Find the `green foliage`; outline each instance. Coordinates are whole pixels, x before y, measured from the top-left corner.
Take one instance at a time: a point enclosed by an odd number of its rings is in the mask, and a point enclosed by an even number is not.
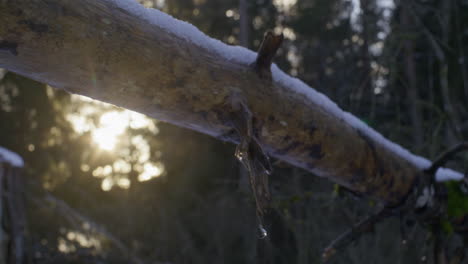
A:
[[[449,235],[454,233],[452,232],[454,232],[452,224],[447,219],[443,219],[440,224],[442,228],[442,229],[445,233]]]
[[[448,192],[447,211],[450,218],[457,218],[462,216],[466,216],[468,213],[468,196],[466,192],[461,189],[461,183],[455,182],[447,182],[445,185]]]

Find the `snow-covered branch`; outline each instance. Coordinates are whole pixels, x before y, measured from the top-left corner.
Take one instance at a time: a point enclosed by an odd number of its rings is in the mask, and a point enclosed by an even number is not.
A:
[[[51,0],[47,1],[3,0],[0,4],[0,67],[67,91],[84,95],[143,113],[149,116],[233,142],[239,142],[239,137],[232,126],[231,114],[236,110],[228,103],[236,96],[245,102],[252,114],[254,135],[270,155],[334,181],[350,189],[379,199],[389,204],[396,204],[406,197],[414,181],[431,164],[428,160],[414,155],[397,145],[387,140],[349,113],[344,112],[325,96],[317,92],[299,80],[289,76],[273,64],[271,78],[260,78],[251,65],[255,61],[256,53],[241,47],[230,46],[206,36],[192,25],[175,19],[157,10],[146,9],[132,0]],[[461,178],[462,174],[446,169],[439,169],[437,179]]]

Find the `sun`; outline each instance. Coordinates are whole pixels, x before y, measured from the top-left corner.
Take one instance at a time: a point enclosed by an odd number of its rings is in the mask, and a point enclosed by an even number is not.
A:
[[[110,151],[114,149],[118,141],[119,136],[125,132],[129,125],[129,120],[124,112],[111,111],[103,114],[100,118],[99,127],[95,129],[91,132],[93,142],[102,150]]]
[[[111,129],[112,128],[107,127],[103,128],[95,129],[92,133],[92,139],[95,144],[101,149],[103,150],[110,151],[114,149],[116,145],[119,134],[115,133],[116,132]]]
[[[128,110],[109,110],[109,105],[81,96],[72,96],[72,99],[82,106],[75,111],[68,113],[66,117],[71,123],[75,131],[80,134],[88,132],[91,134],[92,143],[101,150],[110,151],[114,150],[122,136],[126,133],[127,129],[147,129],[154,134],[158,132],[156,127],[150,118],[138,113]],[[93,122],[93,116],[98,116],[98,123]]]
[[[72,95],[72,100],[77,104],[71,105],[65,118],[70,122],[75,131],[79,135],[89,134],[90,138],[89,144],[95,149],[100,150],[98,154],[114,153],[115,159],[114,163],[96,167],[91,172],[93,176],[101,179],[101,189],[108,192],[116,186],[126,190],[132,185],[128,175],[132,170],[138,173],[137,180],[141,182],[147,181],[160,176],[164,173],[164,165],[159,162],[155,162],[151,160],[151,148],[147,139],[140,134],[130,133],[130,130],[137,130],[142,129],[150,132],[154,135],[158,134],[158,129],[153,120],[139,113],[128,110],[117,108],[107,104],[88,98],[76,95]],[[89,164],[82,164],[81,168],[84,173],[90,170]],[[132,155],[121,154],[127,152],[122,150],[131,148],[133,149]]]

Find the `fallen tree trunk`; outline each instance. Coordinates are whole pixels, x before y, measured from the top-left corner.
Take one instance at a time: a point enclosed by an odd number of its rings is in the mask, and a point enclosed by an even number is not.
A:
[[[0,147],[0,227],[0,263],[24,263],[25,255],[25,239],[26,219],[23,196],[24,194],[23,178],[21,174],[21,170],[24,164],[22,158],[18,155],[4,148]]]
[[[242,97],[252,114],[254,135],[270,155],[334,181],[354,191],[371,196],[391,205],[399,204],[408,193],[413,183],[422,173],[422,169],[390,147],[377,136],[344,118],[346,114],[337,114],[336,106],[310,88],[311,95],[302,83],[287,76],[274,66],[271,78],[261,78],[247,62],[255,60],[255,54],[238,48],[230,48],[204,36],[190,25],[175,20],[160,12],[145,10],[129,0],[44,0],[40,1],[20,0],[0,0],[0,66],[12,71],[52,86],[146,114],[146,115],[225,140],[239,142],[239,137],[232,126],[231,114],[234,110],[229,103],[233,97]],[[241,55],[245,58],[235,58]]]

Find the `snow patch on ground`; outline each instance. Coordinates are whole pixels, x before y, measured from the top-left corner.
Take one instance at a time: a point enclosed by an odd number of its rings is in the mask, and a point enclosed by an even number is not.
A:
[[[4,162],[9,164],[15,167],[22,167],[24,166],[24,162],[22,158],[17,154],[5,148],[1,147],[0,148],[0,162]]]
[[[134,0],[106,0],[111,2],[117,7],[127,11],[138,17],[142,18],[151,24],[160,27],[166,31],[201,47],[214,52],[228,60],[242,64],[250,64],[256,60],[256,53],[240,46],[230,46],[218,40],[208,37],[192,24],[178,20],[167,14],[156,9],[145,8]],[[419,156],[414,155],[399,145],[390,141],[351,114],[342,110],[332,101],[326,96],[318,92],[300,80],[287,75],[274,64],[272,67],[272,74],[274,81],[281,83],[285,86],[289,87],[298,93],[302,94],[312,101],[337,117],[346,121],[353,127],[361,131],[377,142],[384,146],[421,169],[427,168],[431,165],[431,161]],[[437,181],[458,180],[463,179],[463,174],[450,169],[440,168],[436,174]]]

